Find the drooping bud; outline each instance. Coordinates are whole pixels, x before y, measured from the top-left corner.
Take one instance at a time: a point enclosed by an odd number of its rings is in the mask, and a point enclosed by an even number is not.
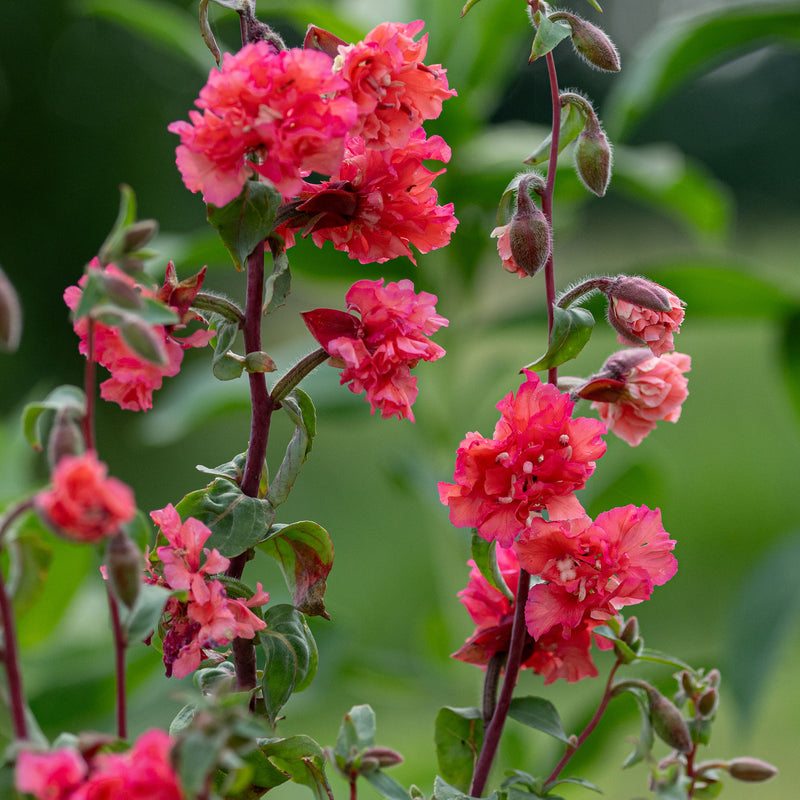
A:
[[[620,72],[620,58],[617,49],[606,33],[596,26],[573,14],[563,11],[557,11],[549,16],[551,21],[564,20],[568,22],[572,29],[572,41],[576,54],[590,65],[602,71],[615,72]]]
[[[314,25],[309,25],[304,39],[303,46],[306,49],[315,49],[326,53],[335,59],[338,54],[338,50],[339,46],[346,46],[347,42],[326,30]]]
[[[708,689],[700,695],[696,702],[696,707],[698,714],[705,718],[711,718],[715,713],[718,705],[719,697],[717,690],[713,687]]]
[[[2,269],[0,269],[0,350],[8,353],[15,352],[19,345],[22,329],[22,310],[16,291]]]
[[[651,720],[654,732],[667,744],[674,749],[682,753],[690,753],[694,747],[688,726],[679,709],[669,700],[650,686],[647,691]]]
[[[533,202],[528,189],[531,183],[540,182],[541,178],[532,174],[523,177],[520,181],[518,190],[516,211],[509,224],[509,240],[512,256],[518,267],[530,276],[535,275],[547,262],[552,250],[552,241],[550,225],[540,208]]]
[[[595,114],[591,113],[587,115],[583,130],[578,135],[574,153],[576,172],[581,181],[588,190],[599,197],[604,196],[611,178],[612,151],[610,143]]]
[[[55,469],[61,458],[66,455],[74,456],[81,455],[85,450],[85,443],[83,435],[75,419],[73,412],[64,409],[57,412],[54,424],[49,433],[47,445],[47,458],[51,472]]]
[[[727,768],[730,775],[736,779],[745,782],[759,782],[767,780],[777,775],[778,769],[769,763],[756,758],[746,757],[742,757],[731,760],[727,764]]]
[[[620,275],[607,286],[603,290],[609,298],[621,300],[655,311],[668,312],[672,309],[671,294],[666,288],[642,277]]]
[[[105,563],[108,579],[116,597],[129,609],[133,607],[139,594],[144,566],[142,553],[130,538],[124,532],[120,531],[111,538],[107,547]]]

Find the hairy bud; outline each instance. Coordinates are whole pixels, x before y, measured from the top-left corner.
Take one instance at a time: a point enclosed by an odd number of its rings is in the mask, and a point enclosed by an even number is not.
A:
[[[22,310],[16,291],[1,268],[0,271],[0,351],[11,353],[16,351],[19,345],[22,329]]]
[[[517,265],[528,275],[533,276],[546,264],[552,249],[551,228],[541,209],[533,202],[528,191],[528,185],[538,179],[538,176],[525,176],[520,182],[518,191],[516,211],[509,225],[509,239],[512,255]]]
[[[611,176],[612,153],[610,144],[595,114],[589,114],[586,118],[583,130],[578,136],[575,149],[575,167],[579,178],[586,188],[595,195],[602,197],[606,192]]]
[[[377,764],[378,768],[384,768],[393,766],[403,762],[403,758],[401,754],[396,751],[386,747],[372,746],[363,751],[363,758],[373,760]]]
[[[53,471],[63,456],[68,455],[76,456],[82,454],[85,450],[85,443],[83,435],[72,413],[62,408],[57,414],[55,421],[49,433],[47,445],[47,457],[50,470]]]
[[[134,253],[147,244],[153,239],[158,232],[159,228],[158,222],[153,219],[144,219],[135,222],[126,227],[123,236],[122,253]]]
[[[713,687],[708,689],[700,695],[696,702],[696,707],[698,714],[705,718],[711,718],[715,713],[718,705],[719,697],[717,690]]]
[[[682,753],[690,753],[693,748],[692,738],[687,724],[678,708],[669,700],[651,687],[647,690],[651,719],[654,732],[667,744],[674,749]]]
[[[759,782],[767,780],[773,777],[778,773],[778,769],[769,763],[756,758],[746,757],[742,757],[731,760],[727,764],[727,768],[730,775],[736,779],[745,782]]]
[[[617,49],[606,33],[596,26],[573,14],[561,10],[550,15],[550,21],[565,20],[572,28],[572,42],[576,53],[590,65],[602,71],[613,72],[620,72],[620,58]]]
[[[124,532],[119,532],[112,537],[108,544],[106,555],[106,563],[107,575],[116,597],[128,608],[132,608],[136,601],[140,590],[143,567],[143,557],[141,552],[131,539]]]

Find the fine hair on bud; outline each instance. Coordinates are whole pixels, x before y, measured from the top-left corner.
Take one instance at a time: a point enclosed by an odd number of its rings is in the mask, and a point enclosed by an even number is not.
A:
[[[517,197],[517,207],[509,225],[509,241],[512,255],[517,265],[529,276],[533,276],[548,262],[552,249],[552,242],[550,225],[542,211],[533,201],[529,193],[529,187],[539,188],[541,177],[532,173],[520,179]]]
[[[621,67],[620,57],[616,47],[608,36],[603,30],[580,17],[566,11],[558,10],[548,16],[552,22],[563,20],[567,22],[572,29],[571,39],[575,53],[586,63],[590,66],[601,71],[610,72],[619,72]]]
[[[576,173],[586,189],[599,197],[604,197],[611,178],[612,164],[612,147],[596,116],[592,113],[587,115],[584,127],[577,139],[574,154]]]

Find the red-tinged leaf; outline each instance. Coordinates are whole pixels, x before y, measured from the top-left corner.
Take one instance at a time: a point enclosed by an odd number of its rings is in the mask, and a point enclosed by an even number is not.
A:
[[[274,525],[270,531],[269,538],[259,544],[260,548],[275,559],[280,566],[293,597],[293,603],[297,609],[310,616],[319,615],[329,619],[323,600],[327,578],[332,567],[334,555],[332,542],[327,531],[316,523],[309,521],[301,521],[286,525]]]
[[[346,312],[332,309],[317,309],[301,314],[306,325],[312,335],[325,350],[331,341],[340,337],[356,338],[360,323],[356,317]]]

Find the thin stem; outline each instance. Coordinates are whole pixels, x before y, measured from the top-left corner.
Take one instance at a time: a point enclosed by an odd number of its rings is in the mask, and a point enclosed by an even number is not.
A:
[[[483,792],[500,740],[510,706],[521,663],[526,633],[525,610],[530,584],[530,576],[524,569],[520,569],[510,646],[503,684],[493,716],[486,729],[484,741],[475,769],[469,794],[473,797],[480,797]]]
[[[229,320],[241,325],[243,322],[244,316],[240,308],[234,303],[228,299],[211,293],[199,292],[192,301],[192,308],[202,311],[209,311],[217,313]]]
[[[96,369],[94,354],[94,334],[95,328],[94,321],[90,315],[88,319],[87,338],[87,349],[86,364],[84,372],[84,389],[86,400],[86,411],[83,421],[83,432],[86,450],[96,450],[94,428]]]
[[[106,581],[106,588],[114,641],[116,685],[116,710],[117,736],[121,739],[127,739],[127,707],[126,684],[126,651],[128,644],[127,637],[121,625],[118,606],[110,585]]]
[[[319,348],[303,358],[287,371],[287,372],[275,385],[271,393],[271,397],[274,403],[279,404],[301,381],[317,367],[326,361],[330,356],[323,348]]]
[[[576,752],[591,734],[601,719],[611,699],[612,683],[617,670],[623,661],[617,660],[611,670],[609,674],[602,699],[598,707],[590,721],[578,737],[573,745],[569,746],[545,782],[545,787],[557,779],[560,774]]]
[[[25,705],[16,629],[16,624],[11,601],[7,593],[4,579],[0,568],[0,617],[3,629],[4,646],[2,655],[5,665],[12,719],[16,738],[21,740],[28,739],[28,729],[25,711]],[[34,499],[29,498],[7,512],[0,523],[0,544],[13,521],[33,507]]]

